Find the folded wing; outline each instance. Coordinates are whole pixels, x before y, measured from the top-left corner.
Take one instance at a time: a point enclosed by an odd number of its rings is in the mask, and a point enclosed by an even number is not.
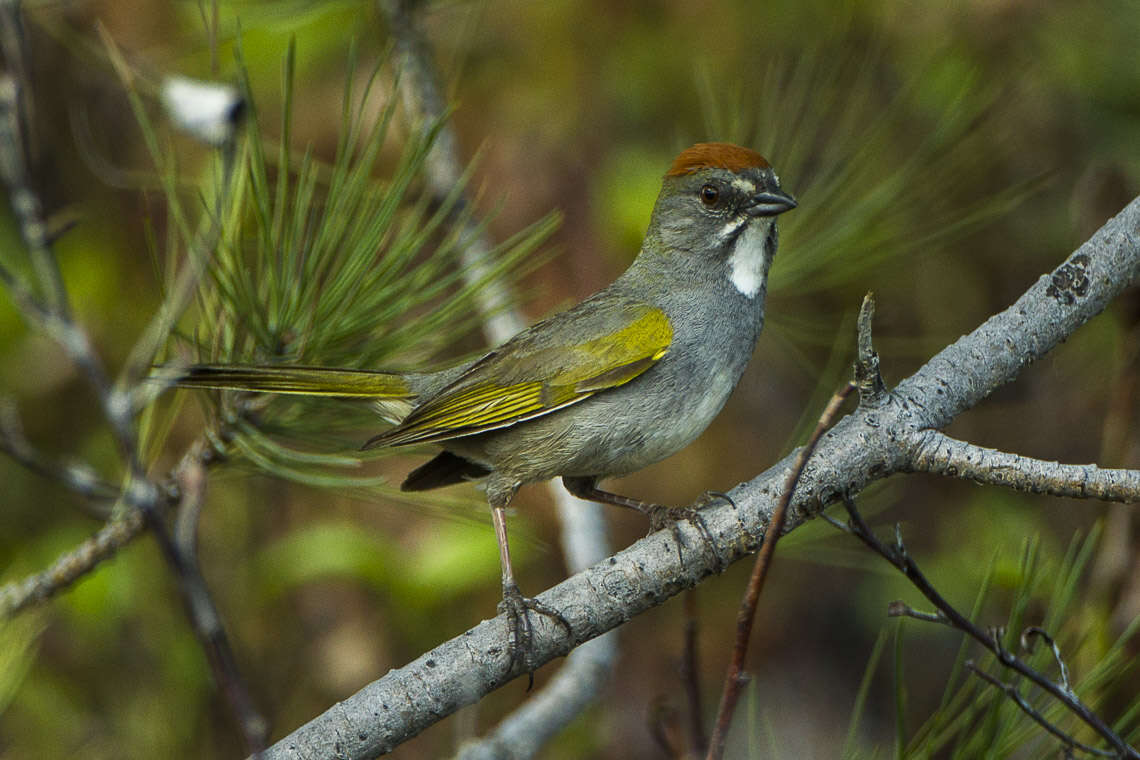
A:
[[[665,355],[674,335],[667,316],[659,308],[637,303],[609,303],[605,309],[589,310],[585,319],[580,312],[589,302],[533,326],[472,365],[462,376],[416,407],[401,424],[371,439],[364,448],[441,441],[503,428],[559,410],[605,390],[625,384],[646,371]]]

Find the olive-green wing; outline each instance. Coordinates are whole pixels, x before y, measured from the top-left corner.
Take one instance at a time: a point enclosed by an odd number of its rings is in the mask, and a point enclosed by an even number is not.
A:
[[[502,428],[549,413],[581,401],[598,392],[623,385],[646,371],[665,355],[674,335],[667,316],[660,309],[642,304],[610,303],[598,315],[574,310],[533,326],[471,366],[462,376],[416,408],[400,425],[370,440],[364,448],[441,441]]]

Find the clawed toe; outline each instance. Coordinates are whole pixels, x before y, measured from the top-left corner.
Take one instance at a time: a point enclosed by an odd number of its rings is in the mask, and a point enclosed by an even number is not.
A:
[[[698,510],[710,506],[718,501],[722,501],[726,502],[731,506],[735,507],[736,505],[733,499],[726,493],[719,491],[711,490],[707,490],[697,499],[694,505]]]
[[[671,530],[677,546],[679,560],[683,561],[682,552],[683,541],[679,526],[680,521],[687,521],[696,528],[700,535],[702,540],[719,562],[719,556],[711,533],[698,509],[690,507],[671,507],[654,505],[647,510],[650,520],[650,533],[667,528]]]
[[[667,528],[675,528],[676,524],[682,521],[696,522],[701,520],[698,509],[683,507],[673,507],[654,505],[647,510],[650,521],[650,532],[655,532]]]
[[[568,620],[556,609],[534,598],[523,596],[516,585],[504,586],[502,600],[498,606],[498,611],[508,615],[510,668],[513,672],[520,665],[528,674],[528,691],[532,688],[534,671],[537,666],[534,658],[533,643],[533,628],[527,611],[532,611],[549,618],[564,628],[569,636],[573,637],[573,630]]]

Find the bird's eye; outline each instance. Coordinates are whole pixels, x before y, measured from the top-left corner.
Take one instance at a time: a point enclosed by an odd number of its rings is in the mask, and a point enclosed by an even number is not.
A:
[[[717,187],[711,184],[704,184],[699,193],[701,201],[706,206],[711,207],[715,205],[719,198],[719,191]]]

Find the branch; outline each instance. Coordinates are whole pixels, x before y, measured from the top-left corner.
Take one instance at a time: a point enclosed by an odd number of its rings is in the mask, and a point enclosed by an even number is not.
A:
[[[216,608],[196,564],[192,543],[182,546],[171,536],[164,519],[175,493],[179,493],[189,525],[196,516],[204,488],[204,459],[195,448],[183,459],[179,489],[149,479],[143,466],[136,424],[136,384],[192,296],[206,258],[198,254],[179,276],[174,291],[133,351],[122,381],[113,384],[85,329],[71,317],[66,290],[47,231],[42,204],[32,186],[25,158],[27,150],[23,98],[27,83],[10,74],[0,77],[0,173],[39,286],[33,289],[2,265],[0,277],[30,325],[51,336],[93,389],[118,448],[126,475],[122,492],[117,494],[125,513],[106,525],[97,535],[62,557],[51,569],[0,589],[0,610],[9,615],[65,587],[147,528],[154,536],[174,576],[190,622],[242,730],[248,748],[256,752],[263,748],[269,728],[258,714],[239,675]],[[90,476],[76,483],[77,467],[58,469],[23,440],[18,425],[10,419],[0,432],[0,447],[29,468],[48,475],[62,475],[61,481],[73,488],[85,487],[90,496],[105,490]],[[26,44],[20,27],[19,2],[0,2],[0,48],[15,73],[23,74],[24,66],[12,63],[23,59]],[[232,130],[225,133],[223,149],[230,148],[217,209],[223,208],[232,175]],[[211,242],[220,230],[216,214],[206,236]],[[123,72],[125,65],[109,44],[112,62]]]
[[[1032,493],[1077,498],[1093,498],[1108,501],[1131,503],[1140,501],[1140,470],[1098,468],[1095,464],[1069,465],[1036,459],[979,446],[955,439],[935,430],[925,430],[912,437],[911,465],[914,471],[967,479],[981,484],[1002,486]]]
[[[379,0],[378,4],[387,20],[399,54],[401,66],[400,91],[404,104],[412,119],[426,127],[439,121],[446,113],[429,41],[416,21],[415,7],[425,5],[415,0]],[[510,306],[514,302],[507,287],[501,279],[488,277],[491,267],[489,242],[481,232],[475,218],[464,219],[461,237],[467,241],[462,254],[463,276],[467,283],[481,282],[479,307],[484,323],[484,333],[491,345],[499,345],[512,337],[526,326],[521,314]],[[462,181],[463,169],[455,133],[449,122],[439,130],[425,163],[425,176],[429,190],[436,199],[447,198]],[[464,197],[454,207],[458,213],[470,202]]]
[[[1003,682],[983,670],[970,660],[964,664],[975,675],[1001,691],[1012,701],[1028,716],[1044,729],[1057,738],[1068,747],[1080,750],[1086,753],[1106,757],[1120,757],[1117,753],[1088,746],[1080,742],[1060,729],[1048,720],[1029,704],[1015,686]]]
[[[183,459],[175,474],[179,489],[178,521],[173,535],[161,525],[151,527],[175,578],[192,629],[207,658],[216,683],[224,696],[249,750],[257,753],[265,747],[269,732],[269,723],[259,712],[249,691],[239,673],[237,663],[224,628],[221,615],[214,603],[208,587],[198,568],[196,531],[198,518],[205,497],[206,483],[206,460],[197,450]]]
[[[924,615],[904,606],[892,605],[890,614],[907,616],[948,625],[968,635],[994,654],[1001,665],[1021,675],[1049,694],[1084,722],[1114,748],[1120,757],[1140,758],[1140,754],[1130,747],[1097,715],[1072,692],[1067,681],[1067,673],[1060,684],[1054,682],[1019,659],[1002,646],[999,635],[995,631],[985,632],[955,608],[938,592],[921,571],[903,544],[900,530],[897,525],[894,545],[887,546],[875,536],[858,511],[852,498],[846,498],[844,502],[850,518],[850,531],[870,548],[900,570],[906,577],[937,609],[937,615]],[[1017,695],[1016,703],[1040,724],[1045,721]],[[1050,732],[1062,737],[1073,747],[1071,740],[1061,732],[1050,727]]]
[[[909,469],[908,447],[899,444],[919,432],[943,427],[1065,339],[1140,277],[1140,198],[1107,223],[1056,271],[1037,280],[1017,302],[950,346],[874,404],[865,403],[826,433],[800,481],[790,505],[785,531],[794,529],[844,494],[856,494],[871,483]],[[611,629],[693,585],[756,546],[766,529],[795,454],[728,493],[735,504],[710,507],[701,514],[714,539],[715,551],[695,551],[704,546],[687,522],[680,525],[687,560],[681,564],[670,530],[654,534],[538,596],[543,602],[563,611],[572,626],[573,636],[541,619],[536,632],[534,662],[540,664],[565,654],[578,644]],[[265,758],[370,758],[389,750],[464,705],[473,703],[521,673],[509,670],[506,619],[501,617],[485,622],[376,681],[282,739],[265,753]]]
[[[103,507],[106,502],[112,502],[119,498],[119,489],[101,478],[91,466],[81,461],[66,463],[57,461],[37,450],[24,436],[20,418],[14,402],[6,398],[0,398],[0,450],[22,466],[32,472],[61,484],[85,498],[87,511],[104,520],[110,516],[110,510]]]
[[[46,570],[0,587],[0,620],[10,617],[33,605],[46,600],[62,589],[70,586],[93,569],[101,562],[114,556],[120,548],[136,538],[146,527],[141,511],[130,510],[106,523],[97,533],[62,555]]]
[[[24,109],[26,94],[23,38],[19,4],[15,2],[0,3],[0,48],[13,73],[0,77],[0,177],[8,190],[10,202],[48,310],[64,319],[69,319],[68,299],[56,259],[52,251],[39,197],[32,187],[31,175],[27,168]]]

